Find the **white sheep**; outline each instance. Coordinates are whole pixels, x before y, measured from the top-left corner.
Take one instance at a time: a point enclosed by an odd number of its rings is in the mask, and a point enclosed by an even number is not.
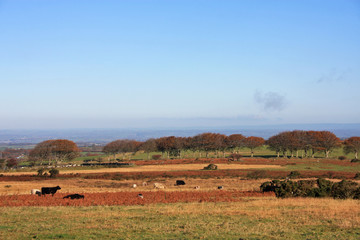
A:
[[[31,189],[31,195],[35,195],[35,194],[39,196],[41,195],[41,191],[38,189]]]
[[[159,183],[154,183],[154,188],[159,189],[164,189],[165,187],[163,184]]]

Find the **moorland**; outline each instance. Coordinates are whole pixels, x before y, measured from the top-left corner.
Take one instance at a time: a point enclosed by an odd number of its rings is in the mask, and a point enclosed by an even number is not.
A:
[[[64,163],[58,163],[57,168],[45,161],[42,165],[28,166],[26,161],[16,169],[9,169],[0,173],[0,239],[7,239],[199,239],[360,239],[360,200],[351,198],[346,199],[328,196],[316,197],[297,196],[281,198],[273,192],[262,192],[260,186],[264,183],[275,179],[297,182],[320,179],[336,184],[344,180],[360,184],[360,163],[354,160],[354,153],[344,153],[342,145],[333,149],[327,157],[320,151],[311,156],[297,155],[280,156],[264,144],[254,151],[245,147],[236,150],[237,157],[231,156],[233,151],[220,152],[215,151],[203,152],[188,150],[182,152],[181,156],[169,156],[165,153],[138,151],[131,153],[83,152],[78,156]],[[56,186],[62,187],[53,195],[38,196],[30,194],[30,190]],[[108,162],[128,163],[122,166],[80,165],[84,163]],[[67,195],[76,193],[84,195],[84,199],[63,199]],[[213,170],[204,169],[211,164],[216,165],[217,169]],[[177,180],[183,180],[186,185],[175,185]],[[57,169],[56,174],[49,174],[50,169]],[[155,183],[163,185],[160,189],[154,187]],[[157,156],[152,159],[147,156]]]

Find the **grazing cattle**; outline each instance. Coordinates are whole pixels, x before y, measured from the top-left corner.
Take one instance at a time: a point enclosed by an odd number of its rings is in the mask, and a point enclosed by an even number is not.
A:
[[[39,196],[41,196],[41,191],[38,189],[32,189],[31,192],[32,195],[36,195],[35,194]]]
[[[64,197],[63,198],[63,199],[67,198],[74,199],[84,199],[84,195],[76,194],[70,194],[72,195],[68,195]]]
[[[194,189],[198,190],[199,188],[200,190],[200,186],[195,186]]]
[[[218,189],[221,190],[223,189],[223,186],[218,186]]]
[[[136,188],[137,186],[138,185],[134,184],[133,183],[132,188]]]
[[[47,194],[52,194],[52,197],[57,191],[58,190],[62,189],[58,186],[56,187],[43,187],[41,190],[41,194],[45,196]]]
[[[143,195],[142,194],[138,194],[138,197],[143,199]]]
[[[175,186],[184,185],[185,185],[185,181],[181,180],[176,180],[176,182]]]
[[[159,189],[164,189],[165,187],[163,184],[159,183],[154,183],[154,188]]]
[[[143,182],[142,185],[143,186],[147,186],[149,184],[147,182]]]

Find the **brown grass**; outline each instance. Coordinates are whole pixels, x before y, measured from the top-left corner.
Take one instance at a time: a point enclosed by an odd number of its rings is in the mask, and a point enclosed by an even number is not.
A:
[[[0,220],[2,227],[0,233],[0,239],[60,239],[180,239],[347,239],[358,239],[360,224],[360,202],[353,200],[316,199],[307,198],[285,199],[277,199],[273,197],[247,197],[237,202],[195,202],[164,204],[152,204],[125,206],[55,207],[0,207]],[[30,216],[33,221],[28,221]]]
[[[269,192],[265,193],[246,191],[227,191],[223,190],[203,191],[178,191],[168,192],[162,191],[150,192],[126,192],[86,193],[84,199],[76,199],[74,200],[62,198],[68,194],[58,193],[53,196],[49,195],[43,196],[31,195],[16,195],[0,196],[0,207],[38,206],[99,206],[104,205],[108,206],[115,205],[140,205],[158,203],[196,202],[231,202],[242,201],[244,197],[264,197],[275,196],[274,193]],[[140,193],[143,195],[143,199],[136,196]]]
[[[223,178],[219,179],[215,178],[207,179],[192,179],[194,178],[184,179],[187,185],[181,186],[174,186],[176,180],[174,179],[163,178],[155,179],[144,179],[149,184],[146,186],[142,186],[143,180],[123,180],[119,181],[115,180],[97,179],[87,179],[75,178],[71,179],[57,179],[33,181],[12,181],[0,182],[0,195],[29,194],[31,189],[41,189],[41,187],[45,187],[60,186],[62,189],[58,192],[63,193],[84,193],[128,191],[132,192],[141,191],[155,191],[152,183],[159,182],[166,186],[165,191],[188,191],[193,190],[195,186],[200,186],[200,191],[208,191],[216,189],[218,186],[222,186],[227,190],[252,191],[258,191],[261,183],[265,181],[264,179],[260,180],[241,180],[237,178]],[[132,188],[132,184],[137,184],[137,188]]]
[[[259,219],[275,219],[277,222],[276,227],[286,226],[289,219],[289,217],[300,224],[307,225],[317,225],[319,220],[325,220],[335,222],[341,228],[360,228],[360,200],[336,200],[329,198],[324,198],[320,199],[316,198],[290,198],[286,199],[266,198],[249,198],[247,201],[226,203],[226,208],[219,208],[216,203],[207,203],[207,205],[195,203],[187,204],[186,207],[179,208],[175,208],[171,205],[164,205],[160,213],[176,215],[181,214],[206,214],[211,209],[211,214],[228,215],[244,215]],[[148,207],[157,208],[153,204]]]
[[[146,165],[124,168],[109,168],[81,170],[70,170],[62,169],[59,171],[63,174],[88,173],[98,173],[131,172],[142,172],[165,171],[178,171],[197,170],[201,170],[209,164],[170,164],[168,165]],[[233,169],[237,170],[248,169],[264,169],[269,168],[273,169],[282,167],[279,165],[254,165],[232,164],[217,164],[219,170],[226,170]],[[34,172],[15,172],[3,173],[3,175],[24,175],[28,174],[32,175],[36,175],[38,173],[33,171]]]

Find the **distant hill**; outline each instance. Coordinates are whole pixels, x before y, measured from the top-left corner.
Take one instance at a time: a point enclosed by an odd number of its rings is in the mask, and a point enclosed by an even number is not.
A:
[[[271,125],[249,126],[214,127],[179,128],[157,129],[138,129],[134,128],[128,129],[65,129],[31,130],[27,129],[11,130],[0,130],[0,145],[25,144],[35,144],[42,141],[50,139],[67,139],[72,140],[78,143],[106,143],[113,140],[120,139],[126,139],[145,140],[151,138],[156,138],[164,136],[193,136],[200,133],[209,132],[221,133],[228,135],[238,133],[248,136],[258,136],[266,139],[282,131],[295,130],[326,130],[332,132],[342,139],[354,136],[360,136],[360,124],[288,124],[286,125]]]

